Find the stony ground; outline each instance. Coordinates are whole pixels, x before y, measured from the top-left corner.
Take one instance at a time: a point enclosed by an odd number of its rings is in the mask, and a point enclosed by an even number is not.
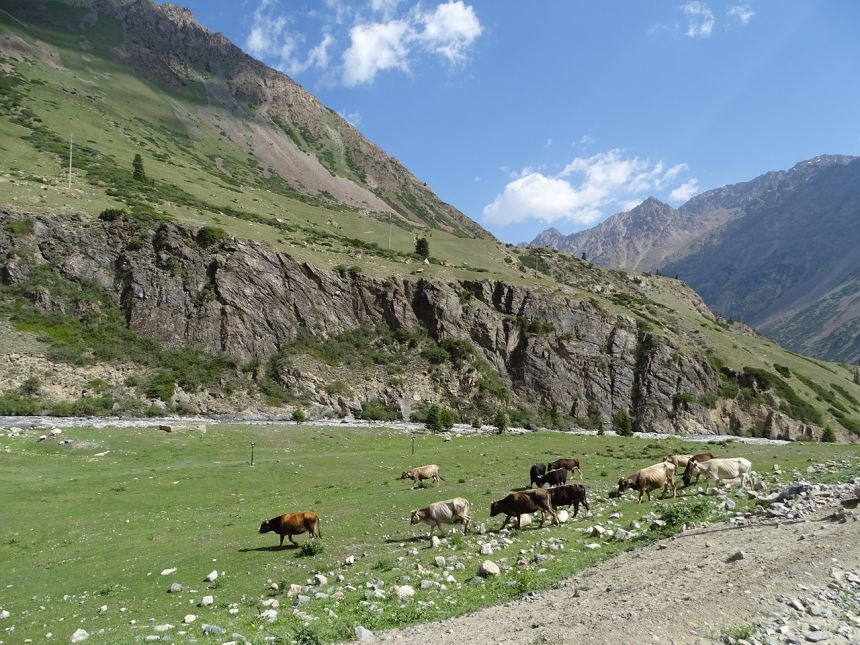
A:
[[[691,530],[646,549],[627,553],[581,573],[551,592],[437,623],[425,624],[380,635],[381,640],[429,643],[595,643],[606,644],[738,642],[742,644],[823,643],[860,643],[860,524],[853,484],[839,487],[817,487],[785,502],[797,520],[762,512],[751,520]]]

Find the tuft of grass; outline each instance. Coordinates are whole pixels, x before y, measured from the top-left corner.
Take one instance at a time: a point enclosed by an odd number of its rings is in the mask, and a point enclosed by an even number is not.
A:
[[[325,550],[325,545],[318,539],[309,539],[301,545],[295,557],[313,557],[322,554]]]

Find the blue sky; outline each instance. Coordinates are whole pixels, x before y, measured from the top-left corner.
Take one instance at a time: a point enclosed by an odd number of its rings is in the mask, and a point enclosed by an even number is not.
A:
[[[350,121],[448,201],[507,242],[527,241],[551,225],[566,233],[581,230],[652,195],[676,205],[702,190],[745,180],[823,153],[860,154],[860,3],[848,0],[790,2],[779,0],[605,2],[493,0],[241,0],[173,0],[189,7],[205,27],[225,34],[248,53],[285,72]]]

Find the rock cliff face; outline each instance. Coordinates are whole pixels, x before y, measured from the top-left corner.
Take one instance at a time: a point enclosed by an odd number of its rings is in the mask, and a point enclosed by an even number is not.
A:
[[[729,432],[754,417],[783,416],[765,406],[742,412],[733,401],[718,410],[678,404],[680,392],[696,396],[719,389],[719,377],[702,355],[681,348],[677,339],[640,328],[632,316],[610,314],[597,303],[489,280],[468,280],[442,284],[420,279],[375,279],[361,274],[341,276],[248,241],[228,241],[203,249],[190,230],[165,222],[145,234],[118,223],[36,218],[33,234],[15,240],[0,233],[0,275],[6,283],[21,282],[34,264],[48,263],[68,281],[96,283],[121,307],[130,328],[171,348],[188,345],[241,358],[268,357],[306,331],[324,339],[364,325],[383,324],[391,329],[426,330],[432,339],[466,339],[508,386],[516,402],[548,408],[576,417],[598,414],[606,423],[617,410],[630,410],[641,430],[680,432]],[[364,383],[364,396],[399,401],[436,394],[450,400],[473,395],[476,375],[444,373],[445,383],[428,384],[428,374],[407,374],[397,386],[371,379]],[[336,405],[318,384],[319,367],[292,366],[287,382],[305,387],[321,405]],[[786,416],[782,436],[803,436],[809,430]],[[534,333],[517,321],[541,321],[544,333]],[[37,295],[43,302],[50,303],[50,294]],[[21,254],[30,256],[29,265],[20,261]]]

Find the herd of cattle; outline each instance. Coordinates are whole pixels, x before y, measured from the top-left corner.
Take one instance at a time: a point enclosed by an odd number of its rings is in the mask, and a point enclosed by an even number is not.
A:
[[[579,459],[567,458],[544,464],[535,464],[530,468],[528,489],[512,492],[500,500],[491,503],[490,516],[495,517],[501,514],[506,516],[501,528],[505,528],[512,517],[516,517],[517,529],[521,528],[521,515],[540,513],[540,528],[544,523],[547,515],[551,516],[553,524],[560,524],[556,509],[563,506],[573,506],[573,517],[577,516],[580,504],[589,510],[585,487],[580,484],[567,484],[568,474],[575,471],[582,477]],[[705,474],[710,485],[739,479],[742,488],[752,481],[752,463],[744,458],[717,458],[710,452],[693,455],[670,454],[660,463],[644,468],[629,476],[619,478],[618,495],[629,489],[639,492],[638,503],[642,502],[643,494],[651,501],[651,492],[662,488],[664,497],[671,488],[673,498],[676,494],[675,478],[678,471],[683,468],[682,478],[685,488]],[[471,522],[471,504],[466,498],[459,497],[434,503],[411,512],[410,521],[412,525],[422,523],[430,526],[430,537],[436,528],[443,532],[442,526],[463,523],[463,532],[468,534]],[[259,533],[274,532],[280,536],[280,547],[286,536],[295,545],[292,536],[307,532],[311,538],[321,537],[318,514],[312,512],[298,512],[263,521]],[[439,466],[432,464],[404,471],[398,479],[409,479],[416,483],[425,480],[440,481]]]

